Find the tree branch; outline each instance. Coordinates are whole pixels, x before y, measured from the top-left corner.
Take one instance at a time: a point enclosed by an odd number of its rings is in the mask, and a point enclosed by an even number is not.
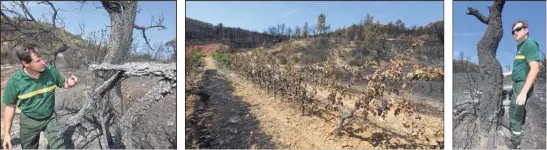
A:
[[[52,20],[53,28],[56,29],[56,19],[58,10],[57,10],[51,2],[47,1],[42,1],[44,2],[38,2],[38,4],[48,3],[47,4],[51,7],[53,11]]]
[[[6,22],[12,22],[10,18],[3,12],[0,11],[2,17],[8,21]],[[4,10],[7,11],[9,10]]]
[[[149,75],[162,76],[165,78],[157,84],[158,85],[148,92],[145,96],[141,101],[144,102],[152,99],[156,101],[166,95],[166,94],[171,92],[171,88],[176,87],[176,65],[172,64],[165,64],[135,63],[131,63],[133,64],[115,65],[104,64],[98,65],[94,64],[89,66],[89,70],[94,71],[98,70],[105,71],[120,71],[115,75],[113,76],[107,81],[93,92],[93,98],[86,103],[82,108],[78,114],[72,117],[67,121],[67,125],[65,128],[76,125],[80,122],[80,118],[81,118],[96,106],[98,100],[108,91],[112,89],[116,83],[120,82],[122,77],[137,76],[144,76]],[[144,106],[141,107],[131,108],[126,115],[131,114],[135,111],[139,112],[143,109],[142,107],[147,108]],[[125,120],[133,120],[129,118]]]
[[[142,98],[137,101],[136,105],[132,106],[125,115],[123,115],[120,122],[122,127],[123,134],[122,139],[123,143],[127,149],[134,149],[132,135],[132,131],[133,125],[139,117],[152,107],[153,102],[157,101],[161,99],[168,94],[173,92],[175,86],[176,88],[176,83],[170,83],[164,80],[160,80],[157,85],[147,92],[147,94]]]
[[[468,12],[465,14],[470,15],[471,15],[475,16],[478,20],[485,24],[489,24],[488,18],[487,18],[483,15],[477,10],[471,7],[468,7]]]
[[[129,63],[127,64],[120,65],[104,64],[99,64],[101,65],[94,64],[89,66],[89,70],[92,71],[100,70],[101,71],[124,71],[124,75],[127,76],[149,76],[149,75],[165,77],[163,78],[169,80],[176,82],[176,65],[173,63],[169,64],[149,63]]]
[[[52,17],[53,28],[38,26],[38,29],[30,30],[22,30],[24,29],[21,25],[16,25],[16,21],[21,21],[21,19],[13,20],[9,19],[9,17],[3,11],[14,13],[19,16],[23,16],[15,11],[4,9],[2,11],[2,15],[6,20],[6,24],[12,25],[16,29],[11,29],[11,31],[21,31],[17,38],[13,38],[12,40],[18,39],[24,35],[36,35],[44,33],[51,33],[55,39],[63,43],[63,46],[55,51],[51,52],[44,52],[49,55],[56,54],[66,51],[68,48],[73,47],[77,48],[78,46],[70,43],[65,40],[61,38],[55,33],[56,29],[57,13],[60,9],[56,9],[52,2],[45,1],[43,2],[38,2],[38,4],[42,4],[47,3],[53,9],[54,13]],[[79,60],[81,60],[86,66],[90,65],[79,51],[75,51]],[[17,3],[16,1],[15,4],[22,8],[28,16],[30,14],[27,8],[23,2]],[[38,40],[31,38],[25,38],[25,39],[35,43],[35,44],[39,44]],[[25,21],[31,21],[35,23],[39,23],[31,16],[32,19]],[[71,37],[76,39],[76,36]],[[5,40],[8,41],[10,40]],[[24,41],[27,42],[29,41]]]
[[[141,30],[146,43],[149,47],[149,48],[153,50],[153,49],[150,44],[148,38],[146,36],[146,32],[144,32],[148,29],[153,28],[162,28],[160,29],[165,30],[166,28],[165,26],[161,25],[161,22],[156,25],[151,26],[147,27],[143,27],[135,24],[133,27],[136,29]]]
[[[29,16],[31,21],[36,21],[36,20],[33,16],[29,11],[27,7],[25,5],[23,1],[19,1],[19,3],[15,3],[20,7],[21,7],[21,8],[25,14]]]
[[[116,84],[122,80],[123,71],[119,71],[108,80],[101,85],[100,87],[96,88],[93,92],[93,97],[87,101],[84,105],[76,115],[69,118],[66,123],[62,128],[62,131],[64,131],[70,127],[72,127],[80,123],[83,116],[89,113],[92,109],[96,107],[98,100],[100,100],[106,93],[107,92],[112,89],[115,85]],[[60,135],[64,132],[59,132]]]

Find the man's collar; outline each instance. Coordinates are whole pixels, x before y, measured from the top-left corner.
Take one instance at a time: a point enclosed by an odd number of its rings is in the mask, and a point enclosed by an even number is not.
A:
[[[31,78],[29,79],[36,79],[32,77],[25,69],[26,68],[24,68],[20,70],[23,71],[21,73],[23,78],[27,79]],[[37,73],[39,78],[41,73],[39,72],[38,72]]]
[[[527,36],[517,45],[522,45],[522,44],[526,42],[524,41],[526,41],[530,38]]]

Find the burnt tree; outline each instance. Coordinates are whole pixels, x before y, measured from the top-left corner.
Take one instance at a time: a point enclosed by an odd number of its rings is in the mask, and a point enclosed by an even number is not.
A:
[[[147,27],[136,25],[135,20],[137,13],[137,1],[101,1],[104,8],[108,13],[111,21],[110,40],[110,46],[106,55],[102,63],[105,64],[111,64],[115,65],[119,64],[123,64],[129,55],[132,41],[133,43],[133,29],[141,30],[144,39],[149,48],[152,49],[149,40],[146,36],[146,29],[157,28],[165,29],[165,26],[162,25],[163,17],[160,17],[159,21],[155,24]],[[124,108],[121,89],[121,84],[115,85],[115,93],[110,93],[111,101],[116,101],[120,102],[121,110],[121,114],[116,117],[121,118],[126,117],[124,113]],[[117,142],[113,145],[107,146],[113,148],[121,148],[119,147],[133,148],[133,144],[126,141],[133,141],[131,140],[123,139],[123,146],[121,146],[122,143]],[[110,71],[106,71],[101,77],[106,81],[119,71],[112,70]],[[117,136],[114,141],[121,141],[121,138],[132,138],[129,136],[123,137]],[[116,132],[120,132],[122,130],[117,129]],[[116,135],[121,135],[121,133],[116,133]],[[135,114],[126,114],[130,116]],[[122,129],[127,127],[121,127]]]
[[[476,113],[467,113],[467,115],[459,115],[453,119],[458,120],[463,118],[467,119],[458,126],[454,127],[454,139],[455,143],[454,147],[459,148],[478,148],[482,149],[487,148],[495,148],[496,132],[498,128],[501,117],[501,98],[503,81],[502,72],[502,68],[499,62],[496,58],[496,54],[499,43],[503,35],[502,22],[502,12],[505,1],[503,0],[495,0],[492,6],[489,6],[489,15],[487,18],[477,10],[469,6],[467,14],[475,17],[481,22],[488,26],[484,35],[477,45],[477,49],[479,61],[479,67],[482,80],[480,80],[479,85],[480,97],[479,95],[478,107],[468,107],[463,109],[469,109],[476,110]]]
[[[0,24],[1,28],[0,32],[2,36],[1,42],[12,46],[7,49],[15,49],[25,47],[36,47],[42,49],[43,54],[53,56],[53,61],[49,62],[54,66],[56,65],[57,56],[61,53],[65,52],[69,49],[82,49],[77,45],[69,41],[80,38],[84,33],[82,26],[80,26],[81,32],[77,35],[62,36],[62,33],[67,34],[65,31],[59,30],[65,28],[64,21],[58,18],[58,12],[63,9],[56,8],[54,4],[48,1],[35,2],[39,5],[48,5],[52,11],[51,21],[44,19],[38,21],[28,9],[26,2],[22,1],[15,2],[15,1],[10,3],[12,7],[10,8],[2,4],[2,11],[0,11],[2,21]],[[75,60],[80,60],[77,62],[75,61],[70,63],[89,65],[82,54],[76,51]],[[18,12],[18,9],[23,10],[23,13]],[[61,25],[57,23],[61,21]],[[7,15],[13,15],[11,17]]]
[[[82,47],[70,41],[75,38],[80,38],[84,31],[79,35],[65,38],[57,30],[64,29],[64,23],[60,29],[56,23],[60,20],[56,17],[58,9],[52,3],[45,1],[37,3],[49,5],[53,10],[51,25],[40,25],[38,20],[27,10],[26,3],[22,2],[11,2],[16,7],[23,9],[24,14],[7,8],[2,3],[1,20],[1,26],[2,42],[12,42],[16,45],[26,46],[31,45],[50,50],[43,52],[48,55],[56,55],[73,48],[77,60],[81,62],[105,81],[91,93],[91,98],[87,99],[82,107],[74,110],[67,110],[74,114],[67,119],[65,124],[61,124],[61,134],[73,132],[75,128],[82,128],[84,122],[100,127],[94,130],[78,132],[96,132],[101,133],[94,137],[90,137],[86,140],[73,144],[77,148],[83,148],[90,143],[98,140],[101,148],[136,148],[138,144],[133,144],[132,130],[137,118],[148,110],[154,102],[175,91],[176,87],[176,69],[175,64],[157,64],[153,63],[139,64],[123,64],[129,55],[134,28],[141,31],[147,45],[151,48],[149,40],[146,36],[146,30],[153,28],[166,29],[162,24],[162,16],[156,24],[149,26],[139,26],[134,23],[137,10],[137,2],[102,1],[103,7],[109,14],[111,20],[109,45],[107,53],[101,65],[93,65],[89,63],[85,56],[78,51]],[[121,98],[120,85],[123,80],[135,76],[153,76],[162,77],[153,88],[141,98],[137,100],[140,102],[127,109],[127,113],[123,113],[123,104]],[[120,102],[121,108],[121,114],[115,113],[111,102]],[[47,45],[53,42],[59,42],[59,49]],[[5,34],[15,35],[4,39]],[[115,93],[110,93],[110,89],[116,89]],[[9,18],[8,13],[16,16]],[[93,118],[90,122],[88,113]],[[49,38],[39,38],[45,35]],[[46,42],[42,39],[51,39]],[[123,120],[121,121],[110,121],[112,120]],[[109,131],[113,129],[115,133]]]

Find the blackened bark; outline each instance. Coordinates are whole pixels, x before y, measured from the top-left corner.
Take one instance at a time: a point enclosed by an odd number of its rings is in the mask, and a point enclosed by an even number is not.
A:
[[[489,15],[487,18],[481,14],[477,9],[469,8],[467,15],[475,16],[480,22],[487,24],[487,28],[484,35],[477,45],[477,52],[479,60],[479,66],[482,79],[479,85],[479,89],[482,93],[480,95],[478,108],[476,108],[478,113],[476,118],[474,117],[468,117],[473,120],[470,120],[467,125],[460,125],[464,127],[454,129],[455,135],[464,132],[472,133],[470,137],[469,135],[465,138],[455,138],[455,148],[462,148],[457,145],[467,145],[467,148],[478,148],[482,149],[486,148],[490,149],[495,147],[496,132],[501,117],[499,113],[501,109],[501,98],[503,82],[502,72],[502,68],[499,62],[496,58],[496,54],[499,43],[503,35],[502,20],[502,12],[505,1],[503,0],[495,0],[492,6],[489,7]],[[468,129],[472,129],[472,131],[466,130]]]
[[[109,1],[107,2],[103,2],[103,5],[109,14],[111,23],[110,38],[111,43],[108,51],[102,63],[118,64],[122,64],[125,58],[129,54],[132,41],[133,30],[136,14],[137,2],[135,1],[113,2]]]

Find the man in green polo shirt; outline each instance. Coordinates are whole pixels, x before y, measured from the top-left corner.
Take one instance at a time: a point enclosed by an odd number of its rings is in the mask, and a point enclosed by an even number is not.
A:
[[[27,46],[16,52],[23,68],[18,70],[8,79],[2,99],[2,103],[5,104],[5,110],[3,114],[5,127],[2,145],[4,149],[10,149],[12,148],[10,131],[16,107],[21,110],[20,121],[20,133],[22,149],[37,149],[41,131],[45,133],[48,143],[49,148],[56,149],[65,149],[63,137],[59,137],[59,127],[54,110],[55,100],[55,88],[60,87],[65,88],[69,88],[75,85],[79,81],[76,77],[69,74],[66,80],[54,66],[46,65],[46,61],[41,56],[40,52],[33,46]]]
[[[512,94],[509,113],[510,119],[511,137],[506,139],[505,141],[508,147],[514,149],[519,148],[521,142],[522,126],[524,122],[526,112],[525,108],[527,99],[531,97],[535,80],[539,71],[539,44],[535,41],[529,38],[528,24],[524,21],[520,20],[513,24],[512,29],[513,37],[518,44],[516,54],[513,65],[513,71],[511,72],[504,73],[504,76],[512,75],[513,85],[513,96]]]

